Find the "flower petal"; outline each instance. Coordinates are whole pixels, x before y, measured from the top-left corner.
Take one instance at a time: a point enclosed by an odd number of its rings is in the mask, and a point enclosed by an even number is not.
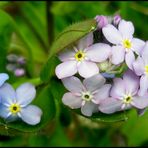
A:
[[[121,20],[119,24],[119,28],[118,26],[120,32],[121,32],[124,38],[132,38],[132,37],[134,33],[134,28],[133,23],[129,21]]]
[[[135,75],[135,73],[130,70],[126,71],[126,72],[123,76],[123,80],[125,84],[126,88],[125,86],[126,92],[126,94],[130,94],[134,95],[138,93],[137,92],[139,87],[139,81],[140,83],[139,77]]]
[[[64,62],[60,64],[57,66],[55,71],[58,78],[60,79],[71,76],[77,73],[77,62],[75,61],[67,61],[65,62]]]
[[[125,86],[126,88],[124,81],[120,78],[115,78],[114,81],[113,85],[111,89],[110,95],[114,98],[120,98],[124,96],[125,92]]]
[[[123,47],[121,46],[114,46],[112,47],[112,51],[111,62],[116,65],[117,65],[123,62],[124,61],[125,51]]]
[[[112,98],[108,98],[104,100],[100,103],[99,108],[100,111],[107,114],[111,114],[117,111],[120,111],[121,110],[122,102],[123,101]]]
[[[4,83],[5,81],[9,79],[9,78],[8,74],[2,73],[0,73],[0,88]]]
[[[17,103],[21,104],[19,105],[25,106],[31,103],[33,99],[34,99],[36,95],[36,91],[35,86],[31,85],[33,84],[27,83],[25,83],[23,84],[16,89],[16,97]]]
[[[109,96],[111,85],[110,84],[106,84],[100,88],[94,96],[95,103],[96,101],[97,103],[98,104],[103,100],[108,98]]]
[[[144,46],[143,50],[141,52],[142,57],[146,65],[147,63],[148,65],[148,57],[147,59],[148,55],[148,41],[147,41]]]
[[[103,73],[100,74],[105,78],[113,78],[111,79],[115,78],[115,74]]]
[[[92,32],[90,33],[81,39],[79,41],[77,46],[79,50],[83,50],[93,44],[93,33]]]
[[[9,110],[8,107],[4,106],[6,105],[0,104],[0,117],[4,118],[5,120],[7,118],[9,114]]]
[[[39,123],[41,119],[42,114],[42,110],[38,107],[34,105],[30,105],[28,106],[24,108],[23,107],[20,113],[21,117],[22,120],[28,124],[33,125],[35,125]]]
[[[102,43],[98,43],[94,44],[88,48],[87,53],[88,58],[92,61],[97,62],[103,62],[104,61],[110,56],[111,52],[111,47],[109,45]]]
[[[78,67],[78,71],[80,75],[81,76],[85,78],[88,78],[94,75],[99,73],[99,69],[95,63],[87,61],[83,61],[83,63],[82,61]]]
[[[116,44],[116,45],[121,43],[122,39],[122,35],[121,34],[113,25],[109,24],[107,26],[103,27],[103,29],[102,30],[104,35],[108,41],[114,44]]]
[[[82,104],[82,100],[81,97],[73,95],[72,93],[65,93],[62,99],[62,102],[66,105],[73,109],[75,109],[80,108]]]
[[[84,88],[84,87],[80,80],[76,77],[72,76],[73,77],[70,77],[62,79],[62,81],[67,90],[69,90],[71,92],[76,93],[81,92]]]
[[[93,116],[91,115],[95,112],[97,112],[98,108],[97,110],[98,105],[95,104],[90,101],[88,102],[86,102],[85,105],[81,107],[81,111],[83,115],[88,116]]]
[[[136,108],[140,109],[144,109],[144,108],[148,107],[148,94],[146,95],[139,97],[141,96],[135,96],[133,99],[134,104],[133,104]]]
[[[145,44],[146,43],[142,40],[137,38],[133,38],[132,41],[132,50],[134,51],[139,55],[141,52]]]
[[[146,112],[147,108],[143,108],[145,109],[137,109],[137,113],[140,117],[141,116]]]
[[[135,60],[135,56],[133,52],[132,51],[128,51],[130,52],[126,53],[125,58],[126,63],[128,67],[132,70],[133,70],[133,64]]]
[[[66,50],[59,54],[59,56],[58,56],[61,61],[64,62],[70,60],[72,57],[73,59],[75,55],[75,51],[73,50],[67,50],[69,49]]]
[[[139,56],[138,57],[133,64],[133,68],[135,73],[139,76],[142,76],[140,75],[144,74],[144,63],[143,59]]]
[[[106,80],[105,79],[102,75],[98,74],[96,75],[95,75],[91,77],[84,79],[83,83],[87,90],[92,92],[98,89],[103,86]]]
[[[9,122],[13,122],[17,120],[19,120],[19,118],[17,114],[13,114],[15,115],[11,114],[6,120],[7,124]]]
[[[13,103],[15,103],[16,99],[15,101],[16,97],[16,95],[15,91],[11,85],[7,83],[5,83],[1,86],[3,87],[0,87],[0,91],[1,101],[3,104],[9,105]]]
[[[147,75],[143,75],[142,77],[141,75],[140,82],[140,89],[138,93],[139,96],[143,96],[146,92],[147,94],[148,88],[148,79]]]

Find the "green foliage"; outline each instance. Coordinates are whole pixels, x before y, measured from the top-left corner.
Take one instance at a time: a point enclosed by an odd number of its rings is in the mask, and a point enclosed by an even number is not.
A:
[[[57,57],[55,56],[51,57],[50,59],[48,59],[43,68],[41,72],[40,77],[42,81],[47,82],[51,79],[51,77],[55,75],[55,68],[59,63],[59,61]]]
[[[148,137],[147,127],[148,119],[148,112],[147,112],[142,116],[141,117],[137,116],[135,111],[133,110],[130,114],[129,120],[126,122],[122,128],[122,133],[127,137],[128,141],[128,146],[140,146],[145,142],[147,141]],[[129,132],[130,130],[130,134]]]
[[[128,118],[128,112],[118,112],[113,114],[109,114],[108,116],[108,114],[104,114],[100,112],[98,113],[93,114],[91,117],[85,117],[87,118],[93,120],[91,121],[100,122],[115,122],[124,121],[128,120],[129,116]],[[75,112],[83,116],[85,116],[81,114],[80,110],[75,110]]]
[[[11,19],[9,15],[8,15],[2,11],[0,9],[0,18],[3,18],[3,21],[1,21],[0,26],[0,52],[1,50],[0,55],[1,53],[0,60],[0,72],[2,72],[6,71],[6,58],[7,52],[9,48],[12,34],[14,30],[14,27],[12,23],[11,24]]]

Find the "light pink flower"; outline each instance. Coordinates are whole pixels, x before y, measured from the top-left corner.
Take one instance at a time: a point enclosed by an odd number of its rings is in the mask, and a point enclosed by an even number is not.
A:
[[[111,48],[110,46],[106,44],[100,43],[93,44],[93,33],[90,33],[85,37],[81,39],[78,43],[76,47],[73,47],[73,50],[68,50],[65,52],[61,53],[59,57],[60,59],[63,63],[59,64],[56,68],[55,72],[58,78],[60,79],[68,77],[74,75],[78,72],[82,77],[87,78],[99,73],[99,69],[96,63],[96,62],[100,62],[104,61],[109,57],[111,52]]]
[[[121,16],[119,15],[115,15],[113,19],[113,23],[114,25],[118,25],[121,20]]]
[[[148,92],[148,41],[147,41],[141,53],[142,54],[138,56],[136,60],[133,64],[133,66],[135,73],[139,76],[141,76],[140,81],[140,86],[139,95],[141,96]]]
[[[122,78],[116,78],[114,79],[114,83],[111,89],[110,94],[111,97],[108,98],[102,101],[99,106],[99,110],[104,113],[109,114],[113,113],[117,111],[125,110],[129,109],[133,107],[141,110],[142,109],[146,108],[148,105],[148,93],[143,96],[142,97],[138,95],[139,87],[139,77],[135,75],[132,71],[128,70],[123,76],[123,80]]]
[[[107,17],[108,16],[98,15],[95,17],[95,19],[97,22],[97,28],[100,29],[104,27],[108,24],[109,24],[109,21]]]
[[[133,37],[134,32],[134,28],[133,23],[129,21],[121,20],[118,26],[118,29],[112,25],[110,24],[109,24],[102,29],[104,35],[109,42],[113,44],[112,49],[112,55],[111,60],[113,64],[117,65],[121,63],[125,60],[126,63],[130,69],[133,69],[132,65],[135,59],[134,51],[137,54],[139,54],[141,51],[144,45],[144,41],[141,40]]]
[[[86,116],[91,116],[94,112],[98,112],[98,106],[102,100],[103,100],[109,97],[109,93],[111,86],[110,84],[105,84],[105,80],[103,76],[99,74],[98,74],[86,79],[84,79],[83,83],[76,77],[72,76],[72,77],[62,79],[62,81],[64,85],[70,92],[64,94],[63,99],[62,97],[62,102],[66,105],[73,109],[76,109],[81,108],[81,112]]]

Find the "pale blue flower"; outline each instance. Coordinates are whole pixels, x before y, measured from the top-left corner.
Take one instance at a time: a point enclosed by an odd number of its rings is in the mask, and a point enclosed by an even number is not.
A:
[[[0,87],[3,85],[5,81],[9,79],[9,76],[8,75],[4,73],[0,73]]]
[[[36,91],[35,87],[31,84],[29,83],[25,83],[18,87],[15,91],[11,85],[7,83],[4,83],[0,89],[1,102],[0,111],[0,116],[5,119],[6,119],[7,122],[10,122],[20,118],[25,122],[28,124],[33,125],[35,125],[39,123],[41,119],[42,112],[41,109],[34,105],[29,105],[35,97],[36,95]]]
[[[9,76],[5,73],[0,73],[0,88],[5,82],[5,81],[9,79]],[[1,102],[1,96],[0,98],[0,104]]]

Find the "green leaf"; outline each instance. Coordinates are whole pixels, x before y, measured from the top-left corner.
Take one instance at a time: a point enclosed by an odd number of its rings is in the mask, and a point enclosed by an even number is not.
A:
[[[143,115],[139,117],[140,116],[137,116],[136,110],[131,110],[133,111],[129,114],[130,116],[129,120],[120,128],[122,132],[126,137],[128,140],[128,146],[140,146],[145,142],[148,140],[148,134],[147,130],[148,120],[148,111]]]
[[[29,21],[29,25],[33,31],[36,35],[36,36],[43,45],[44,48],[48,49],[49,46],[47,25],[46,12],[46,2],[40,1],[39,3],[33,2],[32,3],[28,2],[24,2],[22,8],[21,6],[21,11],[23,16],[28,23]],[[20,6],[22,5],[21,3],[20,3],[19,2]],[[40,11],[42,13],[37,13]],[[35,19],[32,19],[33,18]]]
[[[55,75],[55,68],[59,63],[59,61],[57,57],[55,56],[54,56],[50,58],[44,66],[41,72],[40,76],[41,80],[45,82],[49,81],[51,77]]]
[[[0,140],[1,138],[0,143],[0,147],[20,147],[25,144],[26,140],[25,142],[24,137],[19,135],[20,136],[12,136],[14,137],[6,136],[0,136]]]
[[[47,135],[39,134],[33,134],[35,135],[29,134],[28,143],[27,142],[27,147],[44,147],[45,145],[48,146],[49,140],[48,136]]]
[[[89,20],[88,20],[76,23],[68,27],[61,33],[59,35],[54,42],[50,50],[50,54],[49,57],[51,57],[62,50],[63,49],[72,44],[78,40],[92,31],[95,30],[96,26],[96,21],[93,19]]]
[[[1,120],[1,124],[0,124],[3,128],[3,130],[5,130],[7,126],[7,130],[9,134],[9,130],[14,130],[14,135],[16,131],[17,134],[17,131],[22,132],[35,132],[39,130],[45,126],[55,117],[55,105],[53,97],[50,91],[50,86],[46,86],[45,88],[41,88],[41,90],[39,91],[40,90],[36,91],[41,93],[38,94],[36,99],[34,100],[32,104],[36,105],[42,109],[43,113],[41,120],[41,122],[37,125],[34,126],[30,125],[27,124],[22,121],[17,121],[9,123],[6,124],[5,122]]]
[[[6,57],[7,53],[11,40],[12,33],[14,29],[12,23],[11,24],[11,19],[9,15],[8,15],[2,11],[0,9],[0,18],[2,18],[2,20],[0,24],[0,72],[4,72],[6,69]]]
[[[56,124],[56,128],[50,139],[49,144],[51,146],[56,147],[60,146],[64,147],[68,147],[72,145],[70,142],[70,140],[64,129],[60,124],[58,121]]]
[[[116,122],[123,121],[127,121],[129,117],[128,116],[128,111],[124,112],[119,112],[112,114],[105,114],[100,112],[96,113],[95,113],[90,117],[89,117],[82,115],[81,111],[79,110],[81,109],[78,109],[74,110],[75,112],[85,117],[97,122]]]

